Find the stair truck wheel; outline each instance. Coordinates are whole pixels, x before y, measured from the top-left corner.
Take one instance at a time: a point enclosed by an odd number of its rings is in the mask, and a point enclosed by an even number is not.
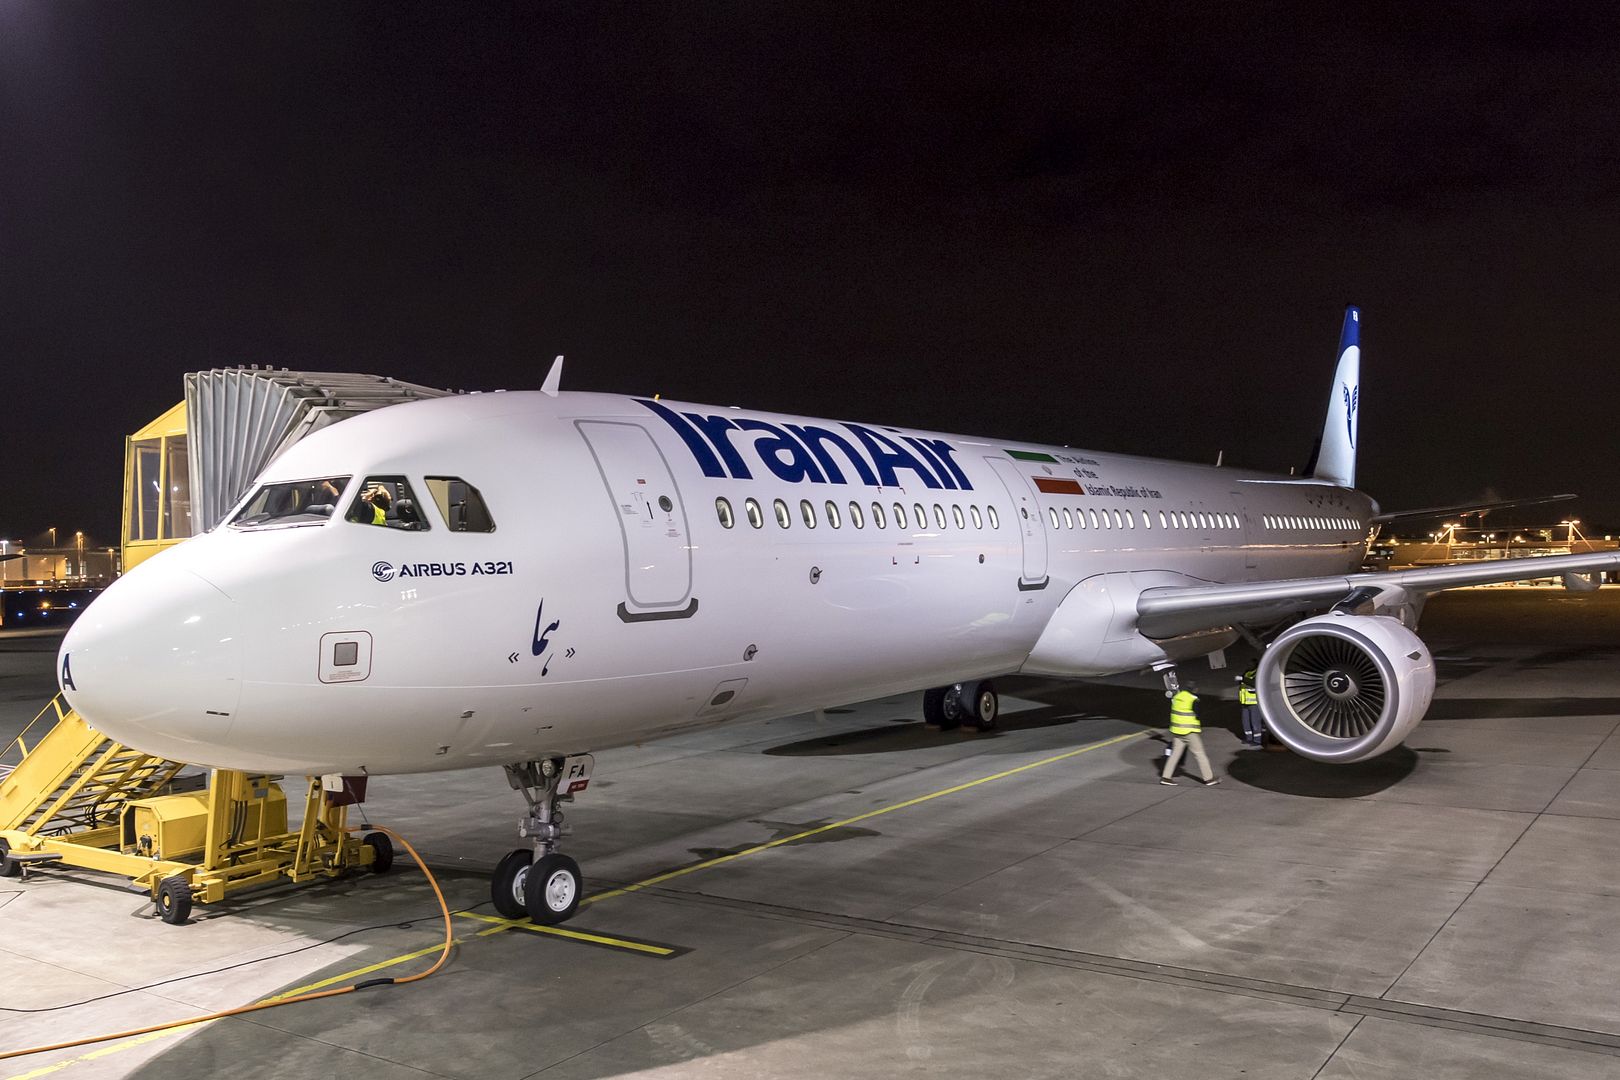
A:
[[[182,876],[170,876],[161,883],[155,902],[158,913],[164,922],[171,925],[179,925],[185,923],[190,917],[193,901],[190,883]]]
[[[383,874],[388,872],[393,864],[395,853],[391,838],[385,833],[373,832],[365,835],[362,839],[362,844],[373,849],[373,858],[369,869],[376,874]]]

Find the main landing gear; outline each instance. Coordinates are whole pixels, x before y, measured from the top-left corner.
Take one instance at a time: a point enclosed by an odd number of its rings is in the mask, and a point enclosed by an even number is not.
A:
[[[964,725],[975,727],[981,731],[989,731],[995,727],[999,716],[999,699],[991,680],[958,683],[925,691],[923,702],[925,723],[941,730],[949,730]]]
[[[492,898],[495,909],[506,918],[528,917],[537,924],[552,925],[565,921],[577,910],[583,891],[583,881],[577,861],[557,850],[566,831],[560,805],[587,787],[594,761],[589,754],[565,758],[557,757],[505,766],[509,784],[522,793],[529,806],[529,813],[519,824],[520,835],[533,841],[532,849],[514,849],[497,864],[492,881]]]

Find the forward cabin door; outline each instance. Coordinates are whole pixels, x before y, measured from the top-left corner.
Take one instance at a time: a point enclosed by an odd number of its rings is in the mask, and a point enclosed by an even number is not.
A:
[[[698,602],[691,596],[693,576],[690,536],[684,505],[669,464],[647,430],[635,423],[610,421],[576,421],[576,425],[590,448],[614,510],[623,543],[625,575],[625,599],[618,607],[620,618],[628,622],[688,617],[696,612]]]
[[[1010,497],[1013,517],[1012,523],[1022,538],[1022,572],[1019,587],[1026,590],[1043,588],[1048,581],[1047,563],[1048,559],[1046,527],[1032,487],[1028,479],[1016,464],[1006,459],[986,457],[986,461],[996,473]]]

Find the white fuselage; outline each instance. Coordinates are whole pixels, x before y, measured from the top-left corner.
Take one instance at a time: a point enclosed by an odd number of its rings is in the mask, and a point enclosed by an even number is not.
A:
[[[226,523],[135,568],[88,608],[62,644],[63,685],[72,706],[114,739],[181,761],[254,771],[385,774],[496,764],[630,743],[693,727],[769,716],[1022,670],[1081,676],[1144,668],[1176,650],[1134,634],[1134,594],[1144,587],[1347,573],[1359,567],[1373,507],[1366,495],[1320,482],[1087,451],[589,393],[498,393],[449,398],[382,409],[310,436],[276,459],[258,483],[348,476],[336,514],[319,523],[245,530]],[[404,476],[420,494],[428,477],[459,477],[482,492],[494,531],[454,533],[431,499],[419,497],[427,529],[407,531],[348,521],[345,511],[369,476]],[[1071,596],[1062,635],[1053,617]]]

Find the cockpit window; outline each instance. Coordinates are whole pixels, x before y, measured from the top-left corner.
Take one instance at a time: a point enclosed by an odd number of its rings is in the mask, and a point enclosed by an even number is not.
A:
[[[425,482],[449,530],[453,532],[480,532],[487,533],[495,531],[495,525],[479,490],[457,477],[427,476]]]
[[[355,523],[414,531],[425,531],[430,527],[418,505],[408,481],[402,476],[372,476],[366,478],[345,515],[347,520]]]
[[[281,526],[323,525],[333,514],[351,477],[347,476],[333,476],[323,478],[265,485],[259,489],[230,523],[232,528],[247,529]]]

